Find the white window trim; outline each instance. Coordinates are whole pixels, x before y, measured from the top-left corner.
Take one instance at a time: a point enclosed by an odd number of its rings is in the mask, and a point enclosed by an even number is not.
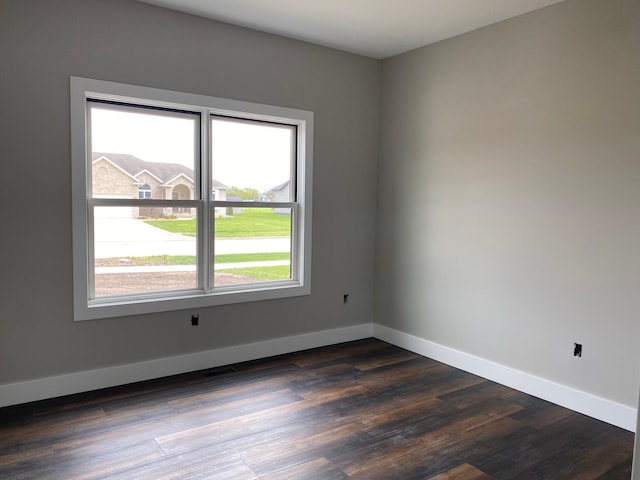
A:
[[[70,77],[70,102],[72,181],[73,270],[74,320],[79,321],[187,309],[192,311],[206,307],[307,295],[311,293],[312,172],[314,112],[288,108],[111,82],[77,77]],[[89,177],[87,165],[87,126],[86,104],[87,98],[129,102],[139,105],[150,105],[185,110],[202,111],[205,115],[218,114],[251,119],[292,124],[298,126],[297,150],[298,160],[296,173],[297,195],[297,204],[293,214],[299,217],[291,237],[298,255],[291,259],[295,280],[247,285],[242,288],[216,289],[212,294],[199,291],[161,293],[157,295],[89,301],[89,270],[90,246],[88,230],[89,200],[87,196]],[[209,158],[207,142],[202,141],[202,158]],[[208,138],[208,129],[203,127],[202,138]],[[204,255],[208,255],[206,246],[199,245]],[[208,219],[201,219],[206,228]],[[129,203],[143,200],[130,199]],[[214,201],[210,203],[215,207],[218,202]]]
[[[149,185],[145,183],[145,184],[142,185],[138,187],[138,199],[151,199],[151,189]],[[140,193],[144,193],[142,197],[141,198]],[[145,186],[147,187],[143,189],[142,187],[146,187]]]

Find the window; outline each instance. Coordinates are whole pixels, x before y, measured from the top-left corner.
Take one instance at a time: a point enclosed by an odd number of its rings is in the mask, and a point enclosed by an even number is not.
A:
[[[304,295],[310,294],[312,150],[313,118],[312,112],[73,77],[71,81],[72,166],[73,177],[74,315],[76,320],[93,319]]]
[[[145,183],[145,184],[139,186],[138,193],[138,198],[141,199],[150,199],[151,197],[151,189],[149,185]],[[107,169],[104,167],[100,167],[98,168],[103,168]]]

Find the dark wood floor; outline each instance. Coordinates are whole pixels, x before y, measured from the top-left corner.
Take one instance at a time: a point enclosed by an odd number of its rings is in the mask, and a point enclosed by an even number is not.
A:
[[[472,480],[505,479],[630,479],[634,434],[373,339],[369,339],[253,362],[24,405],[0,409],[0,479],[262,479],[275,480],[393,479]]]

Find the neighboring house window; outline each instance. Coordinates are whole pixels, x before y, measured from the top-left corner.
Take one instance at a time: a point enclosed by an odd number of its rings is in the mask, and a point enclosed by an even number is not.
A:
[[[141,199],[150,199],[151,197],[151,188],[148,184],[144,184],[140,186],[139,185],[138,194],[138,198]]]
[[[74,319],[83,320],[183,309],[195,313],[199,307],[310,294],[312,152],[313,112],[71,77],[74,273]],[[227,184],[246,192],[256,192],[257,201],[226,197]],[[289,186],[287,196],[270,202],[266,193],[285,183]],[[166,193],[152,199],[150,185],[136,180],[141,174],[152,181],[155,188]]]

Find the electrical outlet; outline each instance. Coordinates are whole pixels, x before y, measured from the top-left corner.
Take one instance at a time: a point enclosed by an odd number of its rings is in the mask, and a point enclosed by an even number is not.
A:
[[[574,351],[573,353],[575,357],[577,357],[581,358],[582,356],[582,351],[583,347],[582,344],[576,343],[574,345]]]

